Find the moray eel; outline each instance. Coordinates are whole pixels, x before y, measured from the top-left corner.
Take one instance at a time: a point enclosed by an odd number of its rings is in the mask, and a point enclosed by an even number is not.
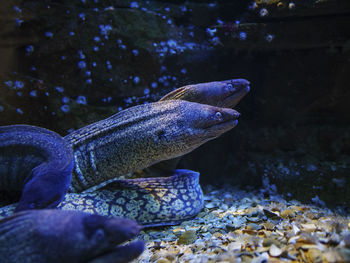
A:
[[[239,113],[235,110],[180,100],[167,100],[137,106],[127,109],[106,119],[92,124],[75,131],[63,138],[72,146],[74,153],[74,168],[71,187],[71,192],[80,192],[111,179],[150,166],[155,163],[183,155],[195,149],[204,143],[217,137],[236,126]]]
[[[15,262],[28,263],[59,263],[63,262],[68,263],[86,262],[93,263],[97,263],[102,262],[107,263],[128,262],[138,257],[144,249],[144,243],[141,241],[134,241],[125,245],[120,245],[124,242],[137,235],[140,231],[141,227],[131,220],[125,219],[108,218],[98,215],[92,215],[77,211],[66,211],[50,209],[45,210],[31,210],[19,212],[7,218],[0,220],[0,255],[2,263],[11,263]]]
[[[149,166],[159,161],[179,156],[191,151],[207,141],[215,138],[234,127],[237,123],[239,113],[234,110],[180,100],[169,100],[136,106],[123,111],[106,119],[83,128],[65,137],[64,141],[73,148],[74,164],[74,169],[71,188],[77,193],[108,180],[132,171]],[[150,220],[141,219],[137,222],[148,224],[153,222],[157,224],[161,221],[172,220],[169,209],[173,204],[172,202],[167,203],[158,210],[154,210],[151,204],[144,207],[140,201],[141,206],[149,215]],[[185,211],[190,210],[183,218],[193,217],[202,208],[201,191],[196,197],[191,199],[188,206],[180,207]],[[148,189],[154,189],[160,186],[155,183],[161,179],[146,183]],[[3,137],[14,135],[9,128],[7,133],[5,126]],[[59,185],[52,184],[48,190],[54,191]],[[143,179],[137,179],[132,184],[144,183]],[[24,136],[27,132],[22,130],[22,134],[14,134],[18,137]],[[159,215],[158,219],[151,215],[155,211]],[[198,185],[198,177],[196,182],[192,181],[195,189]],[[162,212],[170,214],[167,218],[162,216]],[[187,189],[181,189],[180,194],[185,194]],[[115,191],[117,196],[123,193],[123,191]],[[177,189],[179,185],[174,184],[170,187]],[[185,176],[180,176],[181,180],[187,180]],[[200,206],[193,210],[193,204]],[[13,165],[9,160],[5,165]],[[133,191],[137,193],[146,194],[140,191]],[[13,129],[20,127],[10,125]],[[53,170],[59,167],[52,166]],[[22,163],[16,164],[21,167]],[[27,152],[23,148],[23,153]],[[16,152],[16,156],[21,154]],[[162,199],[167,200],[166,196]]]
[[[73,152],[71,146],[59,135],[46,129],[27,125],[0,126],[0,189],[8,191],[22,191],[22,196],[16,210],[48,208],[57,206],[63,198],[69,187],[73,168]]]

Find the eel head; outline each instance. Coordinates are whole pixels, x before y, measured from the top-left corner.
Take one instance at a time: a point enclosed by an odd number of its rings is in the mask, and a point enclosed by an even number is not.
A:
[[[63,262],[68,263],[85,262],[96,263],[103,262],[105,263],[128,262],[139,256],[144,251],[144,245],[143,241],[133,241],[127,244],[122,244],[138,234],[141,228],[137,223],[129,219],[117,218],[109,218],[98,215],[93,215],[83,212],[68,210],[44,209],[42,210],[29,210],[16,213],[0,221],[0,230],[2,234],[0,241],[0,251],[4,262],[47,262],[56,263]],[[8,240],[12,241],[12,245],[8,245]],[[24,244],[26,249],[22,249]]]
[[[62,169],[56,168],[54,164],[43,163],[40,165],[32,169],[32,170],[25,180],[23,189],[21,197],[18,204],[16,208],[16,212],[32,209],[54,208],[62,201],[65,195],[68,190],[71,180],[71,175],[73,167],[73,161],[67,166]]]
[[[167,116],[167,120],[156,128],[160,130],[154,133],[162,135],[159,141],[169,141],[163,144],[167,146],[162,151],[167,152],[170,148],[176,156],[168,156],[174,158],[175,157],[180,156],[193,150],[208,141],[214,139],[233,128],[237,125],[238,121],[239,113],[233,109],[217,107],[198,103],[177,100],[178,106],[174,112]],[[166,126],[166,128],[162,130],[162,126]],[[170,146],[166,144],[171,144]]]
[[[230,108],[235,107],[244,96],[249,92],[250,88],[250,81],[243,79],[230,79],[232,80],[217,81],[204,83],[194,84],[182,87],[175,90],[165,95],[161,100],[161,101],[173,99],[178,99],[221,107]]]

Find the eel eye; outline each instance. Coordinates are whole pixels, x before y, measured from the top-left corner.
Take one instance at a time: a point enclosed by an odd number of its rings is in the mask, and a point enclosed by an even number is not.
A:
[[[226,85],[226,90],[229,92],[234,92],[236,90],[232,84],[230,83]]]
[[[215,118],[220,121],[224,120],[223,119],[222,113],[220,112],[216,112],[215,114]]]

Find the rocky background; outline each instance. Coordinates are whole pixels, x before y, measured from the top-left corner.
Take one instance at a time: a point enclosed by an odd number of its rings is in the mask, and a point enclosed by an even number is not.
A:
[[[286,1],[270,0],[240,1],[104,1],[100,0],[52,1],[0,1],[0,95],[0,125],[23,123],[47,127],[65,136],[69,131],[104,118],[133,105],[154,101],[173,89],[187,84],[234,78],[247,78],[251,83],[251,91],[236,109],[242,113],[238,127],[215,141],[210,142],[183,158],[181,166],[201,171],[203,183],[229,184],[247,188],[255,188],[265,185],[289,198],[335,207],[350,207],[350,201],[350,75],[350,0],[306,0]]]

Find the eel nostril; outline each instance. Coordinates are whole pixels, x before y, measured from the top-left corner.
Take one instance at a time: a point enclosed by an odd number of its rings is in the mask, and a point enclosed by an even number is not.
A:
[[[240,113],[236,111],[234,114],[234,116],[236,119],[240,117],[242,115]]]
[[[216,112],[215,115],[216,119],[220,121],[224,120],[223,119],[223,116],[221,112]]]

